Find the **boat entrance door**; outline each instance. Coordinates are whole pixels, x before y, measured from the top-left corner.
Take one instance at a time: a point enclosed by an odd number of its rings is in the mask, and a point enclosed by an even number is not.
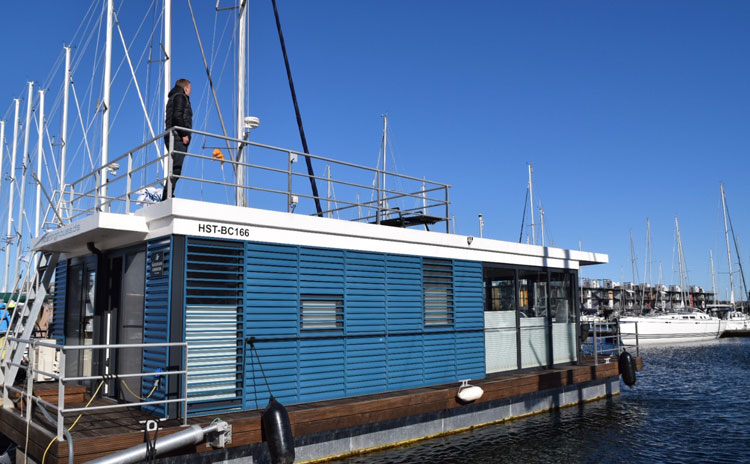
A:
[[[100,323],[102,338],[99,342],[105,344],[138,344],[143,342],[145,277],[145,250],[129,249],[109,254],[106,258],[108,278],[107,304],[102,315]],[[102,357],[102,369],[105,374],[118,374],[140,373],[142,368],[142,348],[123,348],[104,351]],[[141,380],[137,378],[120,378],[107,384],[106,395],[128,401],[138,401],[132,392],[139,394],[141,390]]]

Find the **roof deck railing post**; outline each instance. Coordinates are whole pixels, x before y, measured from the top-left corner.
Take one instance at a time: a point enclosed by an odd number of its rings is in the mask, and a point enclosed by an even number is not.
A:
[[[127,162],[126,185],[126,196],[125,200],[126,206],[126,213],[130,213],[130,194],[132,186],[132,152],[128,152]]]
[[[167,159],[167,170],[166,177],[165,190],[161,197],[168,199],[172,197],[172,178],[173,164],[174,140],[174,136],[175,132],[173,129],[169,134],[169,147]]]
[[[382,175],[381,170],[377,169],[377,191],[378,199],[376,209],[376,223],[380,225],[381,219],[383,202],[382,181]]]
[[[450,224],[449,195],[449,186],[445,184],[444,188],[445,192],[445,207],[446,229],[446,233],[450,233]],[[454,232],[455,234],[455,229]]]
[[[292,170],[293,158],[296,156],[292,152],[288,152],[288,170],[287,174],[288,180],[288,189],[287,194],[288,198],[287,205],[287,213],[291,212],[292,202],[293,198],[292,197]]]

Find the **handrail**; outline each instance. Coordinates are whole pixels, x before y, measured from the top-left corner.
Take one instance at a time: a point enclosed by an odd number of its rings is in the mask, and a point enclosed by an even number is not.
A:
[[[618,356],[625,347],[635,347],[636,357],[640,357],[640,351],[637,322],[635,327],[636,335],[634,344],[627,344],[623,342],[619,327],[619,322],[615,321],[586,321],[582,320],[581,323],[589,325],[588,336],[582,344],[583,353],[587,355],[593,355],[595,365],[600,364],[600,357],[608,362],[612,356]]]
[[[432,221],[445,222],[445,231],[450,233],[449,184],[429,180],[354,163],[195,129],[175,127],[150,138],[69,184],[66,189],[66,207],[70,213],[67,218],[72,221],[99,211],[131,213],[132,205],[140,202],[130,197],[151,188],[170,186],[173,180],[183,179],[183,183],[199,183],[201,187],[192,191],[203,193],[204,188],[209,189],[207,194],[220,198],[221,192],[230,189],[258,194],[253,200],[252,207],[307,214],[297,207],[300,199],[326,202],[328,206],[323,215],[336,215],[342,219],[379,222],[390,214],[428,214]],[[187,158],[216,162],[216,158],[201,152],[218,144],[206,143],[207,138],[255,149],[252,164],[247,156],[244,161],[237,161],[231,154],[220,162],[231,164],[233,178],[227,179],[219,171],[205,170],[198,177],[187,174],[174,175],[172,171],[173,154],[180,153]],[[300,156],[343,169],[339,178],[321,176],[295,170],[295,163]],[[177,130],[204,137],[203,145],[194,150],[202,153],[181,152],[174,149],[173,139]],[[299,179],[311,179],[341,190],[334,198],[329,188],[329,194],[310,195]],[[140,161],[135,159],[164,137],[170,140],[164,154]],[[247,178],[252,181],[239,186],[234,177],[239,170],[244,170],[250,174]],[[402,204],[400,208],[394,208],[391,202],[409,200],[421,205],[413,207]],[[156,173],[153,169],[164,164],[169,165],[166,173]],[[387,189],[382,181],[384,176],[389,180]],[[362,217],[363,207],[371,212]],[[273,198],[281,198],[282,204]]]
[[[27,402],[26,421],[31,422],[31,409],[34,401],[53,409],[57,412],[57,439],[62,442],[65,431],[63,417],[67,413],[76,413],[88,410],[104,410],[178,403],[182,403],[182,425],[187,426],[188,399],[187,390],[187,376],[188,342],[170,342],[82,345],[62,345],[31,339],[24,339],[16,337],[7,337],[7,341],[13,341],[19,344],[26,344],[29,348],[29,364],[25,365],[8,361],[3,358],[2,366],[6,375],[10,366],[15,366],[26,371],[27,384],[25,389],[10,385],[3,384],[3,408],[13,408],[9,395],[11,391],[31,400]],[[65,363],[67,351],[76,352],[82,350],[114,350],[128,348],[181,348],[183,352],[184,369],[176,370],[168,370],[166,365],[164,371],[118,374],[112,374],[81,376],[67,376],[65,372]],[[71,408],[65,408],[65,386],[66,382],[94,380],[104,381],[116,379],[156,377],[155,383],[162,377],[177,376],[183,378],[180,397],[160,400],[133,401],[108,405]],[[34,378],[38,373],[52,378],[58,382],[58,405],[53,404],[33,395],[33,388]],[[44,347],[54,349],[60,353],[59,374],[49,373],[35,367],[35,347]]]

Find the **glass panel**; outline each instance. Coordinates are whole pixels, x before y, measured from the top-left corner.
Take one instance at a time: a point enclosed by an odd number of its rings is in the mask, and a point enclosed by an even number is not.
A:
[[[548,326],[546,321],[547,311],[547,278],[546,271],[519,271],[519,307],[521,342],[521,361],[522,369],[549,365],[548,334]]]
[[[343,299],[341,296],[329,295],[301,295],[301,329],[339,329],[343,328]]]
[[[144,319],[144,300],[146,263],[144,250],[126,255],[125,260],[125,267],[122,274],[122,305],[119,312],[120,322],[118,338],[118,343],[125,344],[136,344],[143,343]],[[118,373],[140,373],[142,369],[142,348],[119,349],[117,354],[118,364]],[[134,392],[140,389],[140,379],[123,379]],[[138,401],[125,390],[122,394],[130,401]]]
[[[555,364],[575,361],[577,352],[576,346],[575,313],[573,303],[571,274],[563,272],[552,272],[550,282],[550,307],[552,319],[552,332],[553,354]]]
[[[491,373],[517,369],[518,365],[517,350],[517,329],[515,307],[515,274],[513,270],[503,269],[485,269],[485,294],[487,295],[484,315],[485,327],[485,352],[486,372]]]

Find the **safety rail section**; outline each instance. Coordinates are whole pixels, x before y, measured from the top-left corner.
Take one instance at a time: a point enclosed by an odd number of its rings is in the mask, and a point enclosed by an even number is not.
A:
[[[592,320],[590,321],[581,321],[582,353],[586,356],[592,356],[594,360],[594,364],[597,365],[602,361],[606,363],[610,362],[612,357],[617,357],[624,348],[635,348],[635,357],[640,357],[640,349],[638,337],[638,323],[635,321],[635,344],[629,344],[623,343],[620,332],[618,321],[604,321]]]
[[[181,348],[183,352],[183,365],[187,366],[188,342],[93,345],[61,345],[30,339],[8,337],[10,341],[25,344],[28,350],[28,364],[14,363],[3,359],[2,369],[7,372],[13,364],[27,373],[25,389],[11,385],[3,384],[3,408],[9,409],[13,408],[13,402],[10,396],[11,391],[18,394],[18,399],[26,398],[25,420],[30,423],[32,416],[32,404],[37,403],[47,415],[45,408],[56,411],[57,440],[62,441],[65,433],[64,416],[71,413],[81,413],[85,411],[104,410],[161,405],[172,403],[182,403],[182,409],[180,413],[183,425],[187,426],[187,370],[162,370],[157,372],[76,376],[66,376],[66,358],[85,350],[112,350],[132,348],[147,349],[160,349]],[[142,401],[120,402],[109,405],[103,405],[79,407],[65,407],[65,384],[71,382],[101,381],[100,388],[104,382],[118,379],[135,378],[142,379],[148,377],[154,377],[154,391],[161,377],[182,376],[180,397]],[[58,383],[58,404],[53,404],[33,394],[34,380],[38,373]],[[37,368],[35,356],[37,346],[56,350],[59,355],[59,373],[45,371]],[[127,389],[131,388],[124,384]]]
[[[229,204],[366,222],[402,225],[429,225],[445,221],[445,232],[450,232],[449,185],[320,156],[192,129],[174,128],[191,133],[191,142],[186,152],[174,150],[174,132],[170,130],[148,140],[66,186],[63,193],[65,214],[56,214],[72,221],[100,211],[128,214],[148,203],[159,201],[164,190],[170,198],[172,181],[180,180],[179,197]],[[176,175],[173,171],[174,158],[184,157],[184,169]],[[310,193],[310,183],[323,187],[325,193]],[[308,159],[307,167],[297,167],[304,158]]]

